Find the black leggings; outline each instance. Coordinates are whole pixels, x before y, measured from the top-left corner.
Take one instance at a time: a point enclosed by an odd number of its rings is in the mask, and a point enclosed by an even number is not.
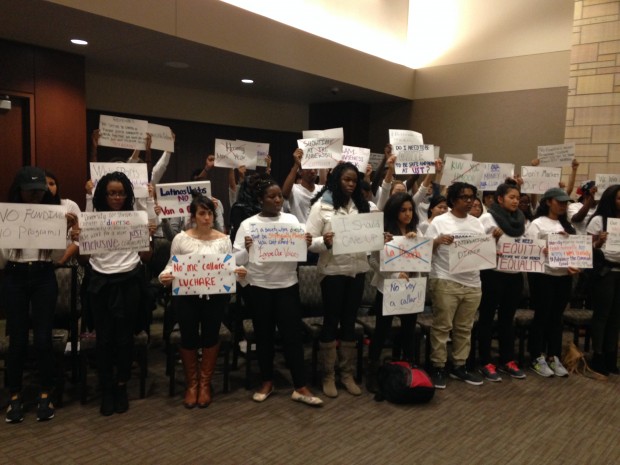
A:
[[[383,298],[383,294],[379,291],[377,291],[374,305],[374,309],[376,316],[375,332],[371,340],[369,351],[369,358],[373,361],[379,361],[386,340],[391,329],[394,315],[382,316]],[[414,354],[415,328],[417,320],[417,314],[413,314],[395,315],[400,319],[401,325],[400,331],[398,336],[401,348],[403,353],[402,358],[410,362],[414,362]]]
[[[172,302],[173,303],[181,335],[181,348],[191,350],[212,347],[218,343],[220,326],[230,299],[230,296],[226,294],[209,295],[208,298],[196,296],[187,296],[173,297]]]
[[[340,340],[350,342],[355,341],[355,322],[361,302],[364,289],[365,279],[365,273],[361,273],[353,277],[340,275],[330,276],[324,276],[321,282],[321,288],[324,311],[324,318],[320,340],[323,342],[331,342],[337,339],[338,335],[338,329],[340,326]]]

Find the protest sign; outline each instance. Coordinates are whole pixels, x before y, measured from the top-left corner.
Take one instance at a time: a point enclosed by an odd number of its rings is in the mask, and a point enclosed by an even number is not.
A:
[[[420,313],[424,310],[426,287],[426,278],[410,278],[409,280],[403,279],[385,279],[383,289],[383,308],[382,310],[383,316]]]
[[[257,150],[256,143],[237,140],[232,140],[216,139],[214,152],[215,158],[215,167],[236,168],[240,166],[244,166],[249,169],[256,169]]]
[[[331,138],[344,140],[343,129],[341,126],[340,128],[336,128],[323,130],[310,130],[302,131],[302,139],[321,138]]]
[[[370,149],[357,147],[347,146],[343,146],[340,161],[345,162],[353,163],[361,173],[365,173],[368,163],[370,155]]]
[[[142,120],[112,116],[104,115],[100,115],[98,145],[103,146],[127,149],[140,150],[145,150],[145,142],[148,126],[148,121]]]
[[[514,176],[514,164],[504,163],[484,163],[482,177],[479,186],[481,190],[496,190],[499,185],[503,184],[506,178]]]
[[[107,163],[91,162],[90,165],[91,181],[92,179],[95,188],[96,188],[98,181],[105,175],[112,172],[122,172],[128,177],[132,184],[134,192],[134,196],[137,198],[148,198],[148,182],[147,165],[144,163]]]
[[[538,146],[537,156],[539,161],[539,166],[547,166],[554,167],[571,166],[575,156],[575,144],[573,143],[543,146]]]
[[[150,239],[148,228],[148,217],[146,211],[109,211],[107,212],[83,212],[80,216],[80,230],[79,245],[81,254],[97,254],[109,252],[128,251],[149,251]]]
[[[283,223],[249,223],[249,232],[253,242],[250,251],[250,260],[255,263],[266,262],[302,262],[307,260],[307,245],[305,237],[305,228],[303,224]]]
[[[488,269],[496,267],[496,246],[495,239],[489,235],[480,235],[455,239],[449,248],[449,273],[461,273],[470,271]]]
[[[256,143],[257,157],[256,166],[259,167],[266,167],[267,163],[266,159],[269,154],[269,150],[270,144],[264,143]]]
[[[545,167],[521,166],[521,175],[523,179],[523,183],[521,187],[521,192],[523,193],[542,194],[551,188],[558,187],[561,179],[561,168]]]
[[[157,200],[157,204],[163,209],[159,218],[190,217],[190,212],[189,208],[193,198],[192,193],[199,193],[207,197],[211,198],[211,185],[210,181],[201,181],[197,182],[157,184],[155,189]]]
[[[444,161],[447,161],[448,156],[449,157],[455,159],[471,161],[473,161],[473,154],[471,153],[467,153],[465,154],[445,154],[444,157]]]
[[[148,124],[147,132],[151,135],[151,149],[167,151],[173,154],[174,150],[174,138],[171,131],[170,127],[149,123]]]
[[[385,243],[383,248],[380,253],[380,271],[426,272],[430,272],[431,264],[433,240],[431,238],[417,237],[410,240],[404,236],[395,236],[392,241]]]
[[[373,167],[373,171],[377,171],[378,168],[385,156],[383,153],[377,153],[371,152],[370,155],[369,160],[369,164]]]
[[[609,252],[620,252],[620,219],[616,218],[607,218],[607,229],[608,235],[605,244],[605,249]]]
[[[557,268],[575,267],[578,268],[592,268],[592,238],[588,235],[576,235],[548,234],[547,241],[549,266]]]
[[[546,257],[544,253],[546,246],[546,241],[538,239],[516,238],[504,235],[499,238],[497,249],[497,270],[501,271],[518,272],[535,272],[544,273]]]
[[[334,255],[362,252],[368,252],[382,249],[384,244],[383,212],[374,212],[355,215],[333,215],[331,221],[334,234],[333,241],[332,251]]]
[[[234,256],[227,254],[213,254],[209,255],[199,254],[191,254],[189,255],[173,255],[172,260],[172,273],[174,277],[172,288],[173,294],[177,296],[221,294],[228,294],[236,292],[236,276],[234,272],[236,267]]]
[[[420,145],[411,144],[407,145],[400,145],[401,149],[397,153],[397,159],[394,165],[396,174],[422,174],[435,173],[435,153],[433,145]]]
[[[314,169],[331,168],[335,167],[342,154],[342,139],[330,138],[311,138],[298,140],[298,147],[303,150],[301,165],[303,169]]]
[[[595,179],[595,184],[597,188],[597,191],[595,195],[595,199],[600,200],[603,193],[609,186],[620,184],[620,174],[596,174]]]
[[[446,156],[441,180],[442,185],[450,185],[456,182],[465,182],[477,187],[479,185],[482,178],[484,167],[483,163],[473,161],[454,158],[450,156]]]
[[[28,248],[47,249],[65,249],[67,245],[67,221],[65,215],[67,211],[65,206],[51,205],[5,203],[0,203],[0,231],[1,247],[8,249],[24,249]]]
[[[412,145],[424,145],[423,138],[422,134],[411,130],[389,129],[389,142],[392,146],[393,154],[398,155],[403,146]]]

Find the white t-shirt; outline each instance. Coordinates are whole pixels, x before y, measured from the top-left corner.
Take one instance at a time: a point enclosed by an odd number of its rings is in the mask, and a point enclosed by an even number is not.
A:
[[[300,184],[293,184],[291,192],[288,199],[288,208],[291,214],[295,215],[300,223],[306,223],[310,210],[310,202],[323,187],[322,185],[315,184],[313,191],[310,191]]]
[[[232,245],[229,236],[225,236],[212,240],[203,240],[192,237],[186,231],[182,231],[174,237],[171,246],[171,258],[166,266],[159,276],[161,278],[162,275],[171,273],[173,268],[172,265],[172,257],[176,255],[201,254],[205,255],[214,254],[222,255],[232,252]]]
[[[445,235],[453,235],[455,239],[481,235],[485,234],[484,228],[481,222],[476,218],[469,214],[464,218],[458,218],[452,212],[448,212],[435,218],[430,225],[425,236],[435,238],[442,234]],[[433,255],[430,278],[450,280],[466,286],[479,288],[481,286],[479,270],[460,273],[449,273],[449,245],[439,245]]]
[[[568,205],[567,214],[568,219],[576,230],[577,234],[582,235],[588,234],[586,231],[588,222],[596,210],[596,207],[591,208],[581,222],[573,222],[572,219],[575,214],[583,207],[583,204],[579,202],[576,202]]]
[[[91,255],[89,262],[93,269],[98,272],[104,274],[112,274],[128,272],[136,268],[140,263],[140,258],[138,252],[132,251],[121,251],[117,252],[110,252]]]
[[[484,227],[485,233],[490,235],[495,229],[499,227],[493,216],[489,213],[483,213],[479,219]],[[495,270],[495,271],[513,274],[519,273],[519,271],[515,271]],[[518,238],[522,238],[526,235],[524,234]],[[498,251],[499,249],[499,243],[498,245]],[[504,236],[511,237],[506,235]]]
[[[547,239],[548,234],[555,234],[564,232],[564,229],[559,220],[554,220],[546,216],[542,216],[532,221],[526,232],[525,236],[534,239]],[[563,276],[568,275],[568,270],[565,268],[559,268],[551,267],[547,264],[545,264],[545,273],[554,276]],[[548,263],[548,256],[545,261]]]
[[[603,217],[597,214],[590,222],[587,227],[587,233],[593,235],[598,235],[604,231],[603,224]],[[620,252],[611,252],[607,251],[606,246],[606,242],[602,247],[603,252],[606,260],[616,263],[620,264]]]

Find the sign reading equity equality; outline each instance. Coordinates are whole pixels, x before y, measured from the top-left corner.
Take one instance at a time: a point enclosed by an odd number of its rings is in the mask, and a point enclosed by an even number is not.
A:
[[[199,182],[173,183],[163,184],[157,184],[156,189],[157,199],[158,205],[162,208],[162,212],[159,218],[186,217],[190,217],[190,212],[189,207],[193,198],[191,193],[196,192],[211,198],[211,185],[210,181],[201,181]]]

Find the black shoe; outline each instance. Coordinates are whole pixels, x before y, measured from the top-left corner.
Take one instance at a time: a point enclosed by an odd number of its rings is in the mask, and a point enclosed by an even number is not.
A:
[[[20,396],[14,396],[14,398],[11,398],[7,409],[5,421],[8,423],[12,423],[14,424],[22,422],[24,418],[23,415],[23,407],[22,400]]]
[[[111,416],[115,411],[115,406],[114,395],[113,391],[109,388],[104,388],[102,395],[102,398],[100,410],[101,415],[106,416]]]
[[[114,409],[116,413],[121,414],[126,412],[129,408],[128,398],[127,391],[127,387],[124,383],[124,385],[120,385],[116,386],[114,398]]]
[[[431,378],[435,388],[438,389],[446,389],[446,373],[444,367],[434,367],[432,371]]]
[[[609,376],[609,371],[606,366],[606,361],[603,355],[595,352],[592,356],[590,363],[590,368],[594,371],[604,376]]]
[[[617,353],[615,352],[607,352],[604,356],[605,360],[605,364],[606,368],[610,374],[618,375],[620,372],[619,368],[617,364]]]
[[[47,421],[53,419],[55,415],[55,411],[54,406],[48,393],[45,397],[39,395],[37,410],[37,421]]]
[[[454,367],[450,372],[450,378],[457,379],[463,381],[469,384],[478,386],[483,384],[483,379],[476,374],[467,371],[465,365],[463,365],[458,367]]]

